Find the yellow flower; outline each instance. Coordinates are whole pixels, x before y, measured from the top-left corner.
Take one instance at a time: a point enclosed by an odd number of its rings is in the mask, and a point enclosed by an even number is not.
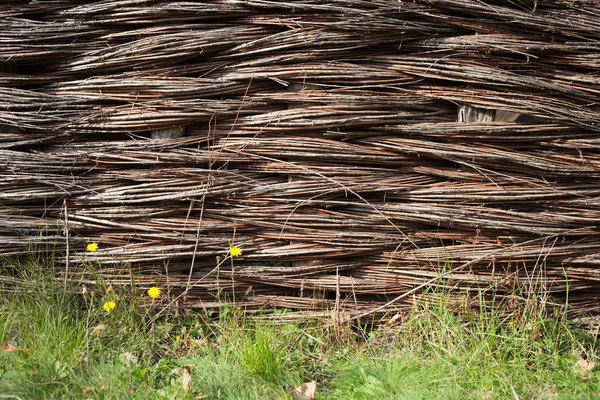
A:
[[[110,286],[109,285],[106,289],[106,293],[108,293],[112,291],[112,287]]]
[[[242,249],[238,247],[232,246],[230,248],[230,253],[232,257],[237,257],[241,255],[242,253]]]
[[[98,243],[95,242],[87,244],[86,249],[87,252],[96,252],[98,249],[99,248]]]
[[[161,295],[161,290],[157,287],[150,287],[152,288],[148,289],[147,293],[151,298],[156,299]]]
[[[103,308],[107,313],[109,313],[113,310],[115,309],[116,305],[117,304],[113,301],[108,301],[104,303]]]
[[[178,334],[175,339],[177,341],[175,342],[180,342],[181,340],[181,338]]]

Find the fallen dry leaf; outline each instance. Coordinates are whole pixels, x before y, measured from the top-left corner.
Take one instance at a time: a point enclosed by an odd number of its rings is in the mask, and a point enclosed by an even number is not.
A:
[[[577,373],[580,379],[586,381],[584,380],[589,380],[591,377],[591,372],[594,368],[595,366],[595,362],[583,359],[580,359],[575,365],[577,369]]]
[[[301,400],[314,400],[315,397],[317,384],[316,381],[310,381],[312,382],[305,383],[300,386],[294,390],[292,394],[294,399]]]
[[[7,352],[11,352],[20,351],[22,350],[9,344],[2,344],[1,351]]]
[[[386,325],[384,326],[389,327],[396,324],[401,322],[404,318],[403,319],[404,315],[403,314],[397,313],[384,324]]]
[[[192,376],[191,374],[191,370],[189,366],[184,366],[183,369],[182,385],[185,393],[189,393],[189,385],[191,381]]]
[[[106,329],[106,326],[102,324],[100,324],[91,329],[91,333],[92,335],[97,336],[101,335]]]

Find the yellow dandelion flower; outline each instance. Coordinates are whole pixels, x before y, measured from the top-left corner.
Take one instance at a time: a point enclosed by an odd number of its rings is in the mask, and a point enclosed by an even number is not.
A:
[[[113,301],[108,301],[104,303],[103,308],[107,313],[109,313],[115,309],[116,305],[117,304]]]
[[[237,257],[241,255],[242,253],[242,249],[238,247],[232,246],[230,248],[230,253],[232,257]]]
[[[95,242],[87,244],[86,249],[87,252],[96,252],[98,249],[99,248],[98,243]]]
[[[151,287],[147,292],[148,296],[149,296],[154,299],[157,299],[161,294],[161,290],[157,287]]]
[[[180,342],[181,340],[181,338],[178,334],[175,339],[177,341],[175,342]]]

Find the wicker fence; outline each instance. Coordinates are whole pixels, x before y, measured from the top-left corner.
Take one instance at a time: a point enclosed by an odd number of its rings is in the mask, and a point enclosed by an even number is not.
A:
[[[0,13],[0,253],[11,258],[52,254],[59,262],[56,276],[82,283],[94,279],[82,265],[100,265],[99,272],[114,285],[129,284],[129,270],[135,270],[139,285],[160,285],[191,308],[208,309],[231,300],[250,311],[285,307],[290,318],[309,316],[379,317],[410,309],[419,298],[437,299],[430,286],[447,288],[446,297],[475,305],[505,299],[526,289],[564,301],[568,287],[572,315],[600,312],[600,3],[594,0],[265,1],[54,0],[2,2]],[[243,250],[242,256],[216,267],[233,242]],[[5,272],[1,278],[7,291],[16,278]],[[98,242],[98,252],[85,252],[86,243]],[[465,107],[476,117],[458,116]]]

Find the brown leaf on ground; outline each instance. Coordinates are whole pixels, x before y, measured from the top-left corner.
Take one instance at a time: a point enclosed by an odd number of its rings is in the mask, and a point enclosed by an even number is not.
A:
[[[106,326],[102,324],[100,324],[91,329],[91,335],[95,336],[99,336],[106,330]]]
[[[189,393],[189,385],[191,381],[192,376],[191,374],[191,370],[189,366],[184,366],[183,368],[182,385],[185,393]]]
[[[15,347],[7,343],[6,344],[2,344],[0,347],[0,351],[7,352],[16,352],[21,351],[29,353],[32,350],[29,348],[24,349]]]
[[[312,382],[305,383],[300,386],[294,390],[292,394],[294,399],[301,400],[314,400],[315,397],[317,384],[316,381],[310,381]]]
[[[390,327],[397,324],[402,324],[406,318],[406,314],[404,313],[397,313],[385,323],[385,327]]]
[[[580,359],[575,365],[577,370],[577,374],[580,379],[584,381],[589,380],[591,377],[591,372],[594,368],[595,366],[595,362],[583,359]]]
[[[7,352],[11,352],[22,351],[22,350],[7,343],[6,344],[2,344],[1,351]]]

